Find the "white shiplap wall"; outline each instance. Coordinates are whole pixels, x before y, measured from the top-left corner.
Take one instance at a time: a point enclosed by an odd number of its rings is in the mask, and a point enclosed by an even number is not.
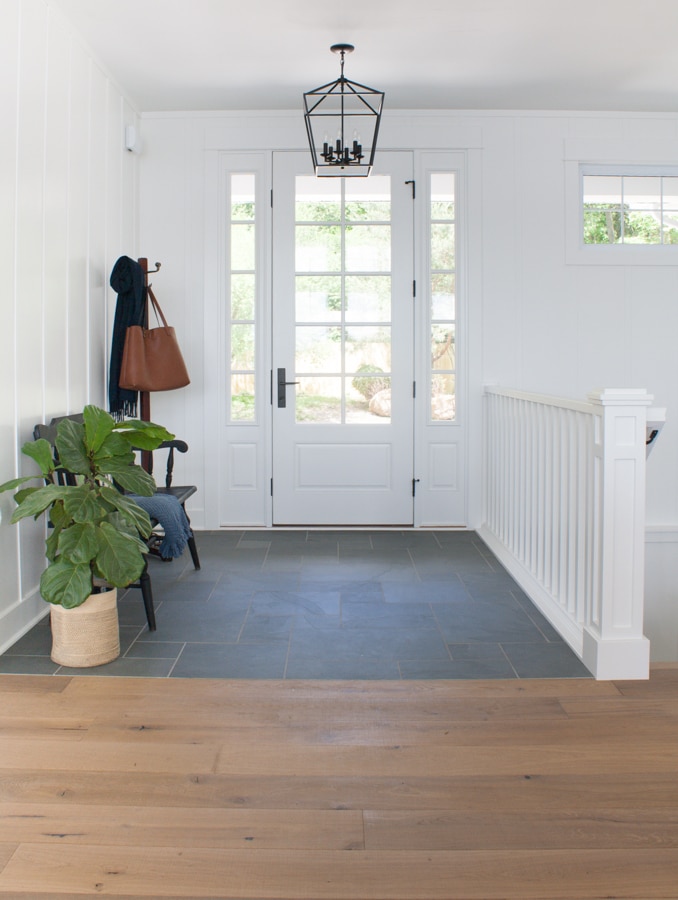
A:
[[[107,283],[110,271],[119,254],[135,255],[137,242],[137,158],[124,149],[124,125],[138,123],[136,114],[69,25],[45,0],[3,0],[0,10],[0,119],[3,133],[0,142],[0,311],[0,482],[34,470],[18,449],[31,436],[34,423],[81,408],[87,401],[105,406],[106,352],[115,299]],[[0,652],[47,610],[37,591],[43,556],[43,523],[8,524],[14,504],[9,494],[0,495]]]

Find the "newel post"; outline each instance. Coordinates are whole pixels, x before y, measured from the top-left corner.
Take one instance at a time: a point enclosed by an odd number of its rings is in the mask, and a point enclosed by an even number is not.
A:
[[[588,394],[594,409],[594,494],[593,553],[598,555],[598,565],[593,566],[596,582],[592,587],[590,608],[586,612],[583,634],[583,661],[597,679],[634,678],[649,678],[649,642],[643,633],[645,529],[645,493],[646,427],[647,411],[653,398],[643,389],[605,389]]]

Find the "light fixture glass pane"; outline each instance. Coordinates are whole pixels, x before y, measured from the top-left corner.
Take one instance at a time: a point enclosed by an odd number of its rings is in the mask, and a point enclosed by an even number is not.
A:
[[[456,369],[455,356],[455,326],[451,323],[447,324],[436,324],[432,326],[431,333],[431,364],[433,369],[452,370]]]
[[[454,173],[436,173],[431,175],[431,201],[430,218],[433,220],[454,220],[455,212],[455,177]]]
[[[295,371],[299,373],[339,373],[341,369],[342,333],[340,327],[296,326],[296,338]]]
[[[358,276],[346,276],[345,285],[346,322],[389,322],[391,317],[391,275],[380,275]]]
[[[319,225],[297,225],[296,229],[295,254],[295,267],[297,272],[336,272],[341,271],[341,227],[337,225],[333,226]]]
[[[341,378],[316,376],[312,378],[297,377],[299,384],[294,388],[287,388],[295,391],[295,418],[298,423],[334,424],[341,424],[342,418]]]
[[[372,175],[368,178],[359,178],[347,180],[345,191],[345,217],[347,221],[389,221],[391,214],[391,195],[390,176],[380,176]]]
[[[391,328],[383,326],[346,326],[345,355],[345,369],[347,373],[360,371],[365,366],[370,366],[373,371],[391,371]]]
[[[231,263],[230,267],[232,271],[243,270],[255,270],[255,226],[253,222],[252,224],[231,224]]]
[[[253,324],[233,324],[231,327],[231,368],[243,370],[246,369],[253,369],[255,364],[255,329]]]
[[[295,314],[297,322],[321,322],[332,323],[341,321],[341,277],[333,275],[319,275],[315,276],[297,276],[295,280]]]
[[[347,378],[345,386],[346,398],[346,410],[345,421],[349,424],[389,424],[391,419],[391,400],[390,377],[376,375],[360,374],[351,378]]]
[[[341,181],[324,181],[313,176],[296,176],[295,217],[297,222],[339,222],[341,218]]]
[[[255,274],[235,274],[231,276],[231,319],[236,320],[250,320],[254,319],[255,309]]]
[[[346,258],[345,267],[347,272],[374,272],[389,271],[391,264],[391,230],[389,225],[347,225],[345,231],[345,254]]]
[[[453,269],[455,264],[455,249],[454,245],[455,235],[455,226],[451,224],[431,224],[431,269],[438,270]]]
[[[231,374],[231,383],[230,420],[240,422],[253,422],[255,419],[255,378],[254,374]]]

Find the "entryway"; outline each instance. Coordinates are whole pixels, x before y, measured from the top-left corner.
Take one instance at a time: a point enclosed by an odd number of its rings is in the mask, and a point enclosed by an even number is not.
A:
[[[203,568],[196,572],[187,553],[168,565],[154,558],[149,561],[156,605],[157,631],[149,633],[139,590],[130,590],[119,600],[122,656],[111,664],[91,670],[64,669],[51,662],[48,618],[42,621],[0,658],[0,672],[23,674],[94,674],[118,676],[225,678],[414,680],[427,679],[591,677],[574,653],[548,624],[475,533],[448,531],[326,531],[304,529],[208,532],[196,534]]]

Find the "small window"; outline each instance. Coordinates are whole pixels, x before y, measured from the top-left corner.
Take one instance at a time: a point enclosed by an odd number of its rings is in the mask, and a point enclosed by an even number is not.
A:
[[[603,245],[607,244],[644,245],[678,244],[678,175],[622,174],[585,174],[582,178],[583,241],[585,245]]]

